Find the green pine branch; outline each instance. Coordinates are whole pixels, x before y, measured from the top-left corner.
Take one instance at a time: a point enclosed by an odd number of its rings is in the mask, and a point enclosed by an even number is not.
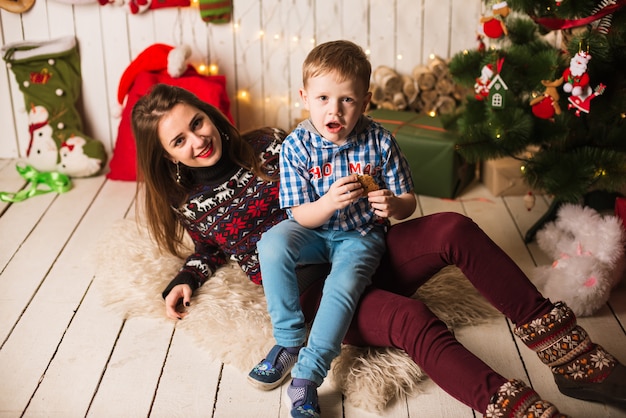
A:
[[[626,82],[625,78],[626,58],[626,10],[622,9],[612,15],[610,31],[605,34],[590,26],[562,31],[567,44],[557,47],[545,37],[550,31],[537,24],[534,19],[543,18],[577,19],[587,16],[599,6],[596,1],[564,0],[558,8],[553,1],[508,1],[514,13],[505,18],[508,34],[484,50],[475,49],[458,53],[451,59],[450,70],[455,82],[472,90],[457,113],[446,120],[447,128],[459,132],[459,151],[472,162],[508,156],[526,160],[524,177],[528,184],[555,196],[557,200],[572,201],[580,200],[588,191],[599,190],[622,192],[626,191]],[[569,66],[571,57],[581,50],[588,51],[592,57],[587,68],[591,87],[603,92],[591,100],[589,113],[582,112],[577,116],[569,101],[570,95],[557,86],[561,112],[550,119],[543,119],[532,114],[531,99],[542,98],[545,88],[541,81],[557,81]],[[484,65],[491,64],[495,69],[500,59],[502,63],[500,75],[508,88],[503,94],[505,104],[503,109],[493,108],[488,100],[478,100],[473,93],[473,87]]]

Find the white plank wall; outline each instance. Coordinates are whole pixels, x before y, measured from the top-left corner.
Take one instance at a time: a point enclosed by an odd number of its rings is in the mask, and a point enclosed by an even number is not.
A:
[[[77,106],[83,117],[86,134],[103,142],[110,153],[114,149],[121,107],[117,102],[117,89],[121,75],[135,57],[153,43],[165,43],[173,46],[185,43],[192,47],[192,64],[217,64],[219,73],[226,75],[232,113],[239,128],[244,130],[266,124],[289,129],[302,114],[298,90],[301,86],[301,65],[306,55],[315,44],[335,39],[350,39],[369,51],[373,67],[386,65],[408,75],[415,66],[427,63],[430,53],[446,58],[463,49],[475,47],[475,38],[482,6],[479,0],[234,0],[234,15],[231,24],[206,24],[200,18],[198,9],[194,7],[181,9],[165,8],[134,15],[128,13],[126,7],[102,6],[96,2],[73,5],[55,0],[36,0],[34,7],[25,13],[16,15],[0,8],[0,43],[4,45],[12,42],[45,40],[73,34],[78,40],[82,71],[82,96]],[[0,73],[0,125],[3,135],[0,141],[0,158],[23,158],[29,139],[27,118],[23,97],[10,70],[3,64]],[[242,98],[240,92],[246,92],[248,96]]]

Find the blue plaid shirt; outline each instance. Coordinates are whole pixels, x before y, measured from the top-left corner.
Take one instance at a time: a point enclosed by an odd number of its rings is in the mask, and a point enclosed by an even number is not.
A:
[[[323,138],[313,126],[310,120],[303,121],[285,140],[281,148],[280,161],[280,208],[286,208],[289,216],[293,217],[289,208],[318,200],[336,180],[354,173],[371,175],[380,187],[390,189],[396,196],[412,191],[414,186],[409,165],[392,134],[378,123],[362,115],[360,120],[343,145],[339,146]],[[351,205],[337,211],[321,228],[333,230],[357,230],[364,236],[375,225],[386,222],[376,216],[366,196]]]

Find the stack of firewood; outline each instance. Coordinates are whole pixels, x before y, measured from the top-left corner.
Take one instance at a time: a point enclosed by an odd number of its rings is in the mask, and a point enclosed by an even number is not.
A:
[[[372,94],[371,103],[373,107],[394,110],[411,110],[420,113],[431,113],[448,114],[453,113],[468,91],[453,81],[446,61],[438,57],[432,57],[426,65],[419,65],[414,68],[411,75],[400,74],[388,66],[378,66],[373,72],[370,90]]]

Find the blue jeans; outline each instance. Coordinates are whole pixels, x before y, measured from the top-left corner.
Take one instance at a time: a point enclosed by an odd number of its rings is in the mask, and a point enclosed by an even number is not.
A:
[[[332,266],[323,288],[323,295],[309,335],[307,346],[300,350],[298,361],[291,373],[294,378],[308,379],[320,385],[326,376],[332,361],[340,352],[341,344],[350,323],[360,296],[369,284],[385,249],[384,227],[375,227],[365,237],[356,231],[339,231],[304,228],[294,220],[288,218],[263,234],[257,245],[269,315],[272,321],[274,338],[279,346],[294,347],[304,344],[307,330],[299,299],[299,289],[295,271],[297,265],[331,262]]]

